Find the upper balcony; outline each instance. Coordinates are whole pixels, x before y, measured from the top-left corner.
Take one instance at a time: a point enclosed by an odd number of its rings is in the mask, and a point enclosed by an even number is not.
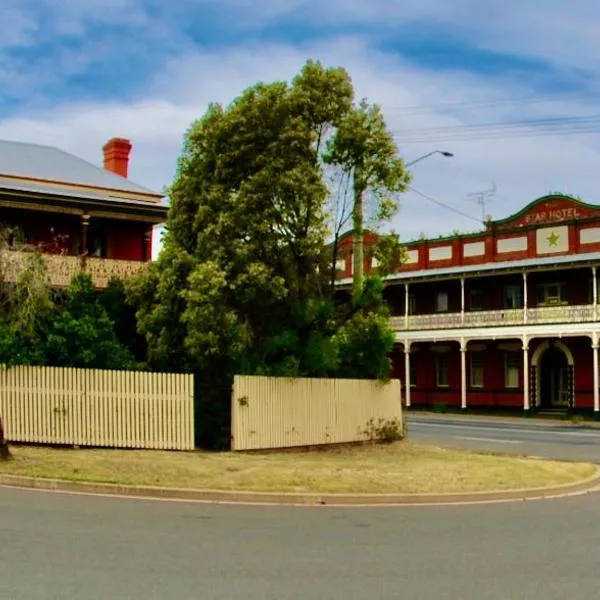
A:
[[[148,266],[148,262],[91,257],[84,261],[81,257],[57,254],[42,254],[47,269],[50,286],[58,288],[67,287],[74,276],[82,271],[89,274],[95,287],[99,289],[105,289],[111,279],[116,278],[124,280],[139,273]],[[27,259],[28,252],[6,250],[1,252],[2,274],[5,281],[15,282]]]
[[[597,305],[590,304],[586,305],[573,305],[540,307],[523,309],[509,309],[482,311],[446,313],[401,316],[391,317],[392,326],[395,331],[407,331],[488,327],[526,325],[553,324],[583,322],[593,322],[598,320],[598,310]]]
[[[463,277],[441,281],[422,281],[388,286],[384,292],[393,316],[391,320],[394,330],[400,332],[450,329],[499,327],[596,322],[600,320],[599,299],[599,284],[596,265],[586,267],[570,266],[545,270],[525,271],[518,273],[481,275],[469,278]]]

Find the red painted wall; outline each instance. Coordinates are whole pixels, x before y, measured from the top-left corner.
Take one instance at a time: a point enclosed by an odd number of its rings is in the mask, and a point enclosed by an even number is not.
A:
[[[142,223],[122,221],[110,223],[108,238],[108,244],[107,257],[109,258],[136,261],[145,261],[146,243],[145,236],[146,226]]]
[[[440,354],[431,351],[431,343],[419,343],[412,346],[417,350],[411,353],[411,360],[416,362],[417,380],[411,382],[411,405],[422,406],[446,405],[459,408],[461,399],[460,362],[460,351],[457,343],[452,343],[449,355],[449,388],[436,388],[435,357]],[[471,408],[514,408],[519,409],[523,407],[523,380],[522,363],[519,359],[519,387],[515,389],[505,389],[505,380],[504,352],[498,345],[514,342],[519,345],[519,341],[504,340],[500,342],[485,341],[484,360],[484,388],[470,388],[470,362],[469,357],[472,352],[467,352],[467,406]],[[574,362],[575,392],[575,408],[593,409],[593,358],[590,339],[583,338],[564,338],[560,340],[572,351]],[[392,354],[392,370],[393,376],[405,382],[404,355],[401,350]],[[529,347],[530,362],[537,347],[546,340],[536,339],[530,342]],[[529,398],[532,405],[535,398]],[[522,351],[516,350],[520,357]]]
[[[480,234],[448,237],[444,239],[436,239],[413,241],[405,245],[407,250],[417,250],[420,258],[417,262],[404,264],[399,268],[400,272],[475,264],[510,261],[536,257],[536,228],[554,225],[567,225],[569,238],[568,251],[557,254],[600,251],[600,243],[579,245],[579,229],[600,226],[600,206],[591,206],[564,196],[552,195],[534,201],[518,213],[506,219],[490,223]],[[497,253],[497,243],[499,239],[519,237],[524,236],[528,239],[527,249],[522,251]],[[451,259],[437,260],[429,260],[429,249],[441,246],[451,246],[453,250]],[[473,257],[464,257],[464,244],[482,241],[485,245],[485,254]],[[350,277],[351,236],[349,235],[340,240],[340,246],[343,250],[342,255],[348,257],[347,267],[344,273],[340,273],[340,277]],[[368,256],[368,247],[376,242],[376,236],[370,232],[365,237],[365,255]],[[370,269],[370,261],[365,259],[365,270]]]

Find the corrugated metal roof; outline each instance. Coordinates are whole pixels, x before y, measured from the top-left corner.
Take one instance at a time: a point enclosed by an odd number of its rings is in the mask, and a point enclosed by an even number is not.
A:
[[[25,184],[18,182],[12,183],[4,182],[0,182],[0,192],[3,190],[8,190],[20,192],[39,193],[63,197],[73,198],[83,200],[114,202],[138,207],[157,208],[163,208],[166,210],[170,207],[165,197],[155,202],[126,198],[105,194],[90,190],[78,191],[73,189],[56,186],[45,186],[44,184],[30,183]]]
[[[496,262],[491,262],[479,264],[433,269],[424,269],[412,271],[406,271],[390,275],[385,278],[386,281],[398,281],[422,279],[436,279],[449,278],[463,274],[469,274],[508,270],[519,271],[527,268],[561,266],[568,266],[569,264],[590,261],[600,261],[600,252],[584,253],[530,259]],[[353,278],[346,278],[339,281],[340,285],[351,284]]]
[[[14,141],[0,140],[0,174],[10,176],[31,178],[119,190],[130,192],[157,195],[161,194],[129,181],[118,175],[59,149],[55,147]]]

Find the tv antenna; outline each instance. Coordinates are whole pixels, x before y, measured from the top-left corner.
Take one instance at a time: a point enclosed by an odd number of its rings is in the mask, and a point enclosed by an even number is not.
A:
[[[492,184],[492,187],[488,189],[468,194],[469,198],[475,201],[481,206],[482,216],[482,223],[485,223],[486,217],[486,211],[485,209],[487,201],[495,196],[497,188],[496,184]]]

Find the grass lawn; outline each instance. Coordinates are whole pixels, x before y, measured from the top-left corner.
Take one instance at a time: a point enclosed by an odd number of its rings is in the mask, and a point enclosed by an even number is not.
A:
[[[404,441],[392,444],[358,446],[308,451],[293,451],[255,454],[235,453],[179,452],[100,449],[55,449],[27,446],[11,446],[13,460],[0,462],[0,473],[103,483],[115,483],[203,489],[333,493],[422,493],[497,490],[572,483],[593,475],[597,468],[587,463],[567,463],[466,452],[419,445]]]

